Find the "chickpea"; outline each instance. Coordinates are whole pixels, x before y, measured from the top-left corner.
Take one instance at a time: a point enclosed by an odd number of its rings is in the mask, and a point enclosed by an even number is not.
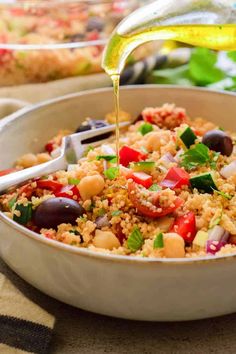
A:
[[[47,153],[39,153],[41,154],[37,154],[37,163],[39,164],[50,161],[51,159],[50,155]]]
[[[97,174],[98,175],[88,176],[82,178],[78,186],[79,191],[83,201],[90,199],[91,199],[91,197],[95,196],[102,192],[103,188],[104,190],[105,182],[102,176]]]
[[[106,231],[96,230],[94,239],[93,240],[93,245],[98,248],[102,248],[112,250],[112,249],[120,247],[120,243],[119,241],[113,232],[109,231]]]
[[[21,157],[17,160],[17,166],[19,166],[25,168],[31,167],[37,164],[37,159],[36,155],[32,154],[33,153],[29,153],[27,154],[26,154]]]
[[[155,131],[157,132],[152,132],[146,135],[146,146],[147,150],[151,152],[160,150],[161,147],[167,144],[170,138],[169,134],[168,132],[160,131]]]
[[[167,258],[183,258],[185,255],[185,245],[184,241],[182,237],[175,233],[166,233],[164,236],[164,253]]]

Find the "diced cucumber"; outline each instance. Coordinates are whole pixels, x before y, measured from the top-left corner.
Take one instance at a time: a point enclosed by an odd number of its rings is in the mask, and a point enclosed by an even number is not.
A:
[[[197,137],[189,126],[188,126],[180,133],[179,137],[186,147],[187,148],[189,149],[191,145],[193,145]]]
[[[193,241],[193,246],[195,246],[197,248],[205,248],[206,242],[208,238],[208,233],[204,231],[198,231]]]
[[[218,189],[214,181],[213,172],[206,172],[208,173],[204,173],[191,177],[190,179],[190,183],[192,188],[196,188],[197,189],[201,192],[205,193],[210,193],[212,194],[214,190],[218,190]]]
[[[135,162],[131,164],[131,167],[133,171],[138,172],[151,172],[155,167],[155,162],[151,161],[142,161],[138,162]]]
[[[15,210],[13,211],[19,211],[20,213],[20,215],[18,215],[14,213],[13,218],[13,220],[23,225],[27,224],[27,222],[31,220],[32,216],[32,203],[28,203],[27,205],[20,204],[16,204]]]

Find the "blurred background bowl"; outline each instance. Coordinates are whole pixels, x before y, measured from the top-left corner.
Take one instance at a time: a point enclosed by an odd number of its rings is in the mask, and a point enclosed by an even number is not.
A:
[[[0,86],[7,86],[46,82],[66,78],[98,73],[102,71],[101,60],[103,50],[109,36],[118,23],[131,12],[144,3],[140,0],[77,0],[73,1],[59,0],[39,0],[33,1],[7,0],[0,3]],[[139,48],[128,60],[129,64],[146,57],[156,51],[156,47],[153,43]]]

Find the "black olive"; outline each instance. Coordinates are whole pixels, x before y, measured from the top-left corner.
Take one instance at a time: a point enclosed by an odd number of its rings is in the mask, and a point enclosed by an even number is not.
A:
[[[100,19],[102,18],[96,17],[93,17],[89,18],[86,28],[87,31],[90,32],[96,30],[99,32],[101,32],[103,30],[104,26],[104,20]]]
[[[71,199],[67,198],[51,198],[44,201],[39,205],[35,211],[33,218],[35,225],[39,228],[55,228],[59,225],[63,223],[69,223],[75,226],[76,222],[76,219],[81,216],[86,212],[81,205],[75,201]]]
[[[79,126],[76,131],[76,133],[82,132],[94,129],[102,128],[107,126],[108,125],[105,121],[101,120],[93,120],[89,119],[91,120],[86,121]],[[92,143],[100,140],[109,138],[112,134],[113,133],[109,132],[96,137],[83,140],[83,143]]]
[[[219,152],[223,155],[229,156],[232,154],[233,148],[233,143],[231,137],[224,132],[225,131],[217,130],[211,130],[204,134],[202,141],[203,144],[207,145],[210,149],[214,151]]]

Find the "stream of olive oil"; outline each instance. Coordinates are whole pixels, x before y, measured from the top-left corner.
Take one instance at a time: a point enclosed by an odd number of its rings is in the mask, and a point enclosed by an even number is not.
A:
[[[103,59],[103,67],[106,72],[111,78],[113,83],[114,91],[116,122],[116,151],[119,160],[119,82],[119,78],[125,64],[126,59],[133,50],[144,43],[155,40],[175,40],[186,44],[198,46],[216,50],[236,50],[236,24],[228,24],[226,25],[187,25],[165,26],[157,26],[149,28],[145,30],[126,35],[119,35],[118,33],[114,33],[110,39],[105,51]]]

